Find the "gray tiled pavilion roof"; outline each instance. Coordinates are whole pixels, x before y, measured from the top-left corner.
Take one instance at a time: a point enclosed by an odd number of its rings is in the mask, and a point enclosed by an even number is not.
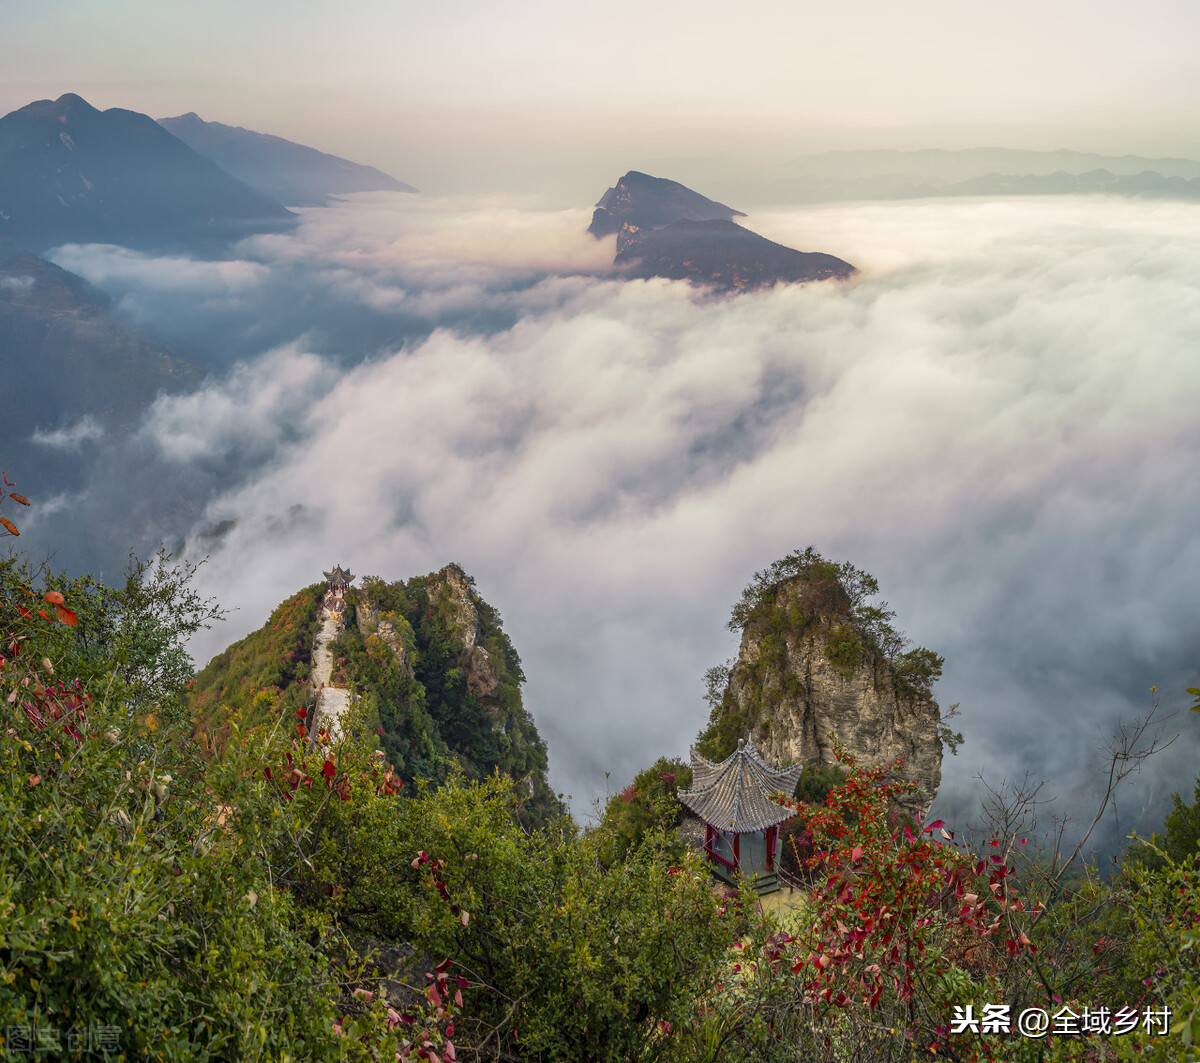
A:
[[[790,797],[803,769],[802,762],[780,770],[770,768],[762,759],[751,740],[739,740],[738,749],[719,764],[714,764],[692,750],[693,789],[678,791],[679,800],[703,820],[719,830],[746,833],[764,830],[792,818],[794,811],[771,800],[770,795],[779,790]]]
[[[332,571],[322,572],[326,579],[331,583],[347,585],[351,584],[356,577],[343,568],[339,564],[334,566]]]

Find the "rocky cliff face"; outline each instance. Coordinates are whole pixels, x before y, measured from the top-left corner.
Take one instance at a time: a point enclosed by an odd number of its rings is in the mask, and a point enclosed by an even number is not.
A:
[[[358,602],[355,612],[356,624],[367,645],[369,655],[373,650],[371,638],[378,639],[391,653],[398,667],[410,678],[414,677],[413,664],[412,629],[410,625],[396,614],[384,611],[378,602],[373,601],[365,591],[356,596]]]
[[[739,738],[750,734],[770,764],[785,765],[799,760],[810,766],[835,764],[833,744],[836,737],[868,767],[902,758],[904,777],[921,788],[921,796],[900,801],[909,812],[927,809],[940,785],[942,752],[940,707],[929,693],[930,676],[913,673],[922,660],[935,662],[935,676],[940,673],[940,658],[924,649],[888,656],[886,646],[863,619],[871,610],[858,610],[854,599],[837,578],[813,578],[828,572],[808,572],[759,588],[759,601],[747,612],[737,661],[728,669],[710,671],[715,706],[710,727],[701,735],[700,750],[709,756],[724,757]]]
[[[467,690],[475,698],[486,699],[498,689],[500,678],[499,668],[487,650],[480,642],[483,634],[478,610],[473,599],[468,577],[458,565],[451,564],[436,574],[429,583],[428,590],[431,599],[448,611],[450,621],[462,648],[461,668],[464,674]]]

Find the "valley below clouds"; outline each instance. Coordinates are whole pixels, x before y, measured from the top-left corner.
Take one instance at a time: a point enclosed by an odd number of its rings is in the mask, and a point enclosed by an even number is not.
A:
[[[589,211],[541,211],[535,201],[422,199],[376,193],[305,212],[296,233],[245,240],[225,262],[153,257],[102,245],[60,247],[50,257],[112,295],[117,313],[210,370],[209,382],[195,393],[160,398],[130,433],[95,449],[88,489],[30,511],[29,539],[60,541],[58,513],[73,512],[87,531],[62,530],[62,559],[112,568],[117,545],[166,543],[199,561],[201,589],[236,611],[192,644],[198,665],[263,622],[273,606],[336,562],[394,580],[459,562],[502,616],[527,673],[526,703],[549,747],[551,780],[581,814],[661,754],[682,755],[707,719],[702,672],[737,652],[725,620],[754,571],[805,545],[873,572],[908,636],[946,656],[938,701],[961,704],[962,749],[943,763],[942,815],[970,812],[979,788],[974,776],[1047,778],[1057,814],[1090,815],[1100,787],[1100,749],[1117,725],[1147,711],[1156,684],[1165,709],[1183,709],[1200,667],[1200,207],[1099,197],[846,204],[762,212],[749,223],[770,239],[843,257],[861,269],[854,279],[718,297],[670,280],[625,281],[611,273],[613,244],[584,234]],[[1159,825],[1173,789],[1189,788],[1200,748],[1195,716],[1185,711],[1168,726],[1185,734],[1122,794],[1109,836]]]

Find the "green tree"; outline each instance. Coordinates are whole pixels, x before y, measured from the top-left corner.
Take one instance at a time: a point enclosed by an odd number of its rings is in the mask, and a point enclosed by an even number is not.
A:
[[[613,859],[623,859],[640,846],[649,834],[658,833],[671,840],[671,846],[681,858],[683,850],[682,843],[675,837],[683,817],[683,807],[677,796],[678,790],[690,788],[692,781],[692,769],[678,758],[660,757],[655,763],[638,774],[628,787],[611,797],[604,809],[598,831],[597,844],[610,844]]]
[[[172,1060],[297,1058],[344,1059],[348,1046],[333,1028],[341,985],[333,924],[285,888],[269,855],[294,850],[307,825],[284,809],[261,772],[287,740],[283,727],[253,736],[238,733],[218,758],[191,740],[190,723],[177,714],[186,684],[182,639],[213,611],[189,593],[189,569],[170,574],[135,568],[125,587],[112,591],[91,581],[36,574],[14,560],[0,564],[0,1002],[0,1031],[41,1030],[65,1038],[70,1029],[111,1029],[127,1056]]]
[[[566,821],[527,835],[516,822],[512,781],[496,778],[464,787],[454,783],[431,795],[422,821],[428,845],[415,860],[427,886],[412,919],[418,942],[431,954],[447,954],[472,987],[468,1011],[455,1033],[485,1058],[553,1060],[574,1063],[679,1060],[677,1038],[694,1020],[696,999],[710,987],[727,948],[737,939],[739,923],[714,894],[708,872],[692,857],[675,864],[667,836],[653,832],[621,862],[610,863],[601,840],[590,834],[577,841]]]

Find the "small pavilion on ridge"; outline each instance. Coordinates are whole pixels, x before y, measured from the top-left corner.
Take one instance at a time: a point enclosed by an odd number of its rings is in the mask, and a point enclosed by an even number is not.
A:
[[[344,592],[347,587],[353,582],[356,577],[337,563],[332,570],[323,572],[324,576],[328,582],[330,590],[336,592]]]
[[[692,750],[693,788],[676,792],[682,804],[706,823],[705,851],[718,874],[728,875],[737,872],[747,877],[774,870],[779,826],[794,816],[795,812],[771,799],[771,794],[781,792],[791,798],[803,768],[802,762],[777,771],[765,763],[751,739],[739,740],[737,750],[719,764],[714,764]]]

